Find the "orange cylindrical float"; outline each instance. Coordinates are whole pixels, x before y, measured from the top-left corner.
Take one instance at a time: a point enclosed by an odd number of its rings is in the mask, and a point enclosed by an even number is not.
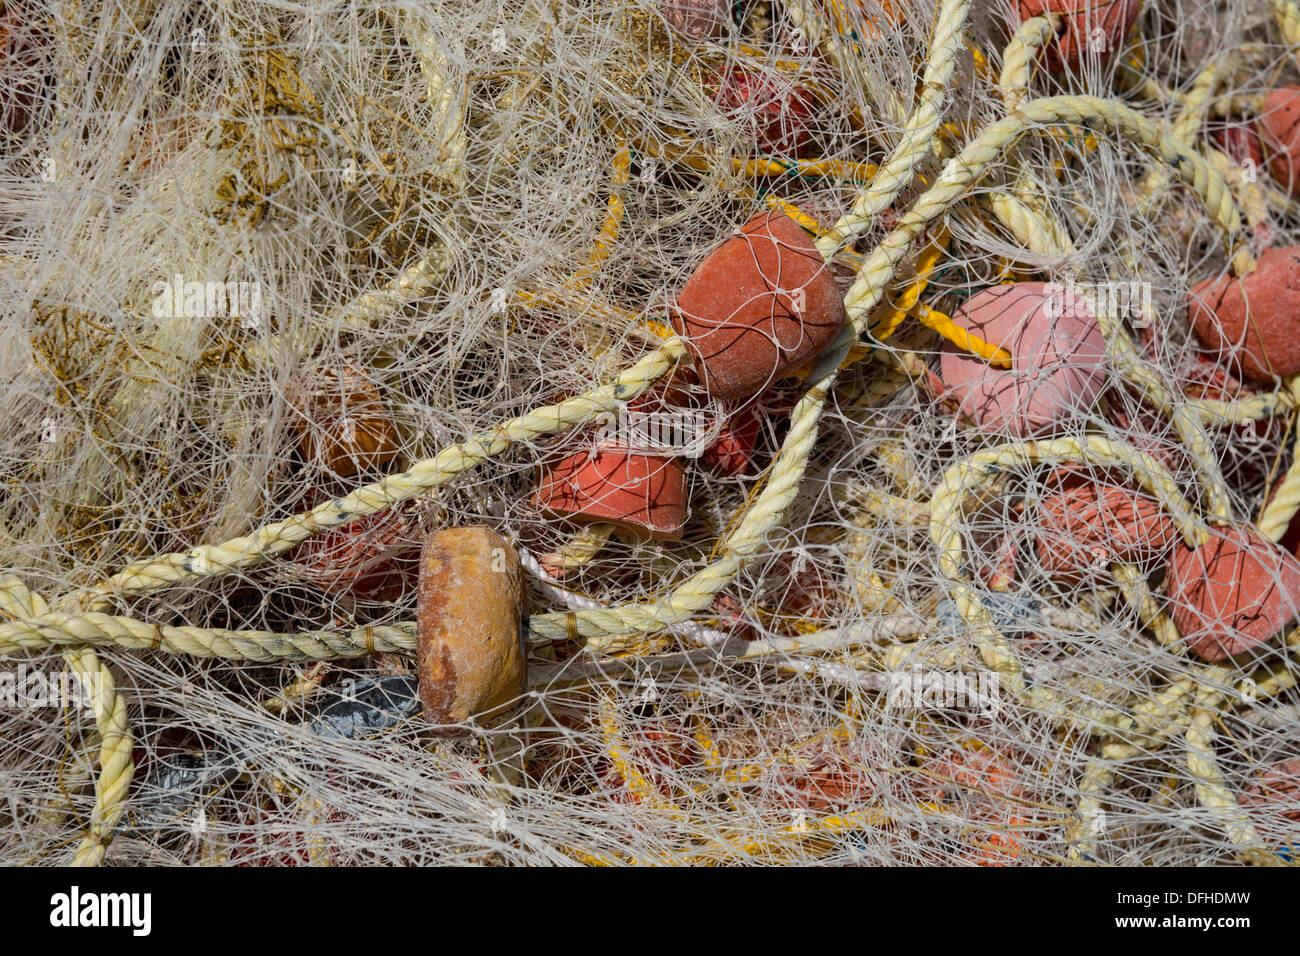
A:
[[[676,540],[680,537],[685,521],[686,483],[684,470],[676,459],[635,452],[612,444],[573,454],[545,467],[534,498],[535,507],[551,515],[582,523],[609,523],[642,539]]]
[[[702,261],[678,297],[672,318],[674,329],[687,341],[705,389],[718,401],[745,400],[815,357],[837,336],[847,320],[843,300],[826,263],[807,233],[785,214],[769,211],[757,214]]]
[[[1204,660],[1214,662],[1238,655],[1266,642],[1300,618],[1300,561],[1250,527],[1212,528],[1209,542],[1193,549],[1180,542],[1171,563],[1166,588],[1173,606],[1172,617],[1190,649]]]
[[[1220,352],[1228,358],[1233,370],[1259,381],[1270,381],[1277,377],[1287,378],[1300,372],[1300,335],[1295,334],[1294,317],[1300,309],[1300,246],[1270,248],[1260,256],[1253,271],[1242,277],[1226,275],[1200,282],[1192,289],[1188,310],[1189,320],[1197,337],[1206,348]]]
[[[519,555],[504,538],[485,526],[448,528],[427,537],[420,559],[416,629],[420,693],[426,719],[452,734],[460,733],[459,723],[496,712],[526,691],[527,656],[523,638],[523,592]]]
[[[1145,494],[1112,484],[1087,483],[1049,496],[1042,500],[1038,508],[1037,552],[1040,563],[1049,574],[1061,580],[1076,582],[1118,563],[1136,565],[1142,573],[1148,573],[1165,562],[1177,539],[1177,529],[1156,500]]]

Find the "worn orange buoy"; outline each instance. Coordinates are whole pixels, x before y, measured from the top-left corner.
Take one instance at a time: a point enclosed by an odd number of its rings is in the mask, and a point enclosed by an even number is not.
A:
[[[1063,18],[1056,42],[1049,44],[1046,50],[1047,64],[1052,71],[1075,70],[1089,54],[1103,58],[1119,48],[1136,20],[1141,5],[1140,0],[1017,0],[1018,13],[1022,22],[1049,12],[1060,13]]]
[[[396,457],[398,450],[396,429],[381,400],[378,386],[362,370],[350,365],[343,365],[321,373],[310,380],[298,379],[289,386],[288,394],[299,437],[299,447],[305,460],[340,477],[351,477],[361,472],[381,468]]]
[[[733,68],[723,74],[719,85],[718,102],[720,107],[730,113],[754,111],[756,143],[760,150],[781,155],[797,157],[809,138],[808,122],[813,110],[813,97],[808,91],[792,86],[783,88],[770,78],[738,68]]]
[[[701,262],[679,296],[672,318],[674,328],[688,343],[706,390],[717,400],[728,401],[747,399],[816,356],[838,335],[848,318],[830,270],[808,235],[786,214],[768,211],[757,214]]]
[[[1236,370],[1255,380],[1269,381],[1278,376],[1285,378],[1300,372],[1300,336],[1295,333],[1294,316],[1300,309],[1300,246],[1267,249],[1259,258],[1255,270],[1240,278],[1226,275],[1198,283],[1191,291],[1188,313],[1195,334],[1206,348],[1224,353]]]
[[[941,358],[941,376],[948,393],[960,403],[960,411],[986,428],[1024,437],[1044,431],[1095,405],[1107,381],[1105,346],[1098,323],[1085,302],[1060,285],[1035,282],[990,287],[967,300],[953,315],[953,322],[1012,355],[1012,369],[999,369],[947,342]]]
[[[1269,163],[1269,170],[1277,181],[1295,195],[1300,195],[1300,86],[1292,85],[1271,90],[1265,98],[1264,109],[1257,122],[1258,133]]]
[[[1242,653],[1271,639],[1300,617],[1300,561],[1249,527],[1214,528],[1209,543],[1193,549],[1180,542],[1175,551],[1166,586],[1172,605],[1172,617],[1191,650],[1206,661],[1219,661]]]
[[[1164,563],[1177,540],[1177,529],[1154,498],[1127,488],[1106,484],[1086,484],[1048,497],[1040,502],[1037,551],[1039,560],[1048,574],[1063,580],[1078,581],[1109,568],[1112,563],[1133,564],[1145,575]]]
[[[610,523],[643,539],[675,540],[680,538],[685,521],[686,499],[685,471],[676,459],[634,452],[618,447],[599,446],[589,451],[570,455],[544,468],[534,499],[535,507],[554,516],[584,523]]]
[[[428,536],[421,554],[418,591],[417,634],[420,693],[426,718],[439,725],[455,724],[496,711],[526,690],[526,658],[522,627],[523,599],[518,555],[505,539],[485,526],[470,526],[443,530]]]

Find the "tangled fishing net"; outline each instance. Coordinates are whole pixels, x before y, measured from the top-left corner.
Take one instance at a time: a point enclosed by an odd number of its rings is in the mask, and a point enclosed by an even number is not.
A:
[[[43,864],[788,863],[1268,865],[1291,861],[1299,827],[1300,542],[1295,247],[1300,14],[1294,2],[859,0],[451,0],[438,4],[349,0],[9,0],[0,19],[0,303],[0,656],[0,861]],[[507,607],[491,587],[420,585],[422,541],[470,525],[498,534],[522,587],[526,679],[468,713],[430,693],[429,627],[452,643]],[[703,347],[686,305],[755,296],[774,321],[756,333],[789,362],[754,366]],[[776,293],[726,278],[767,272],[769,250],[781,247]],[[658,414],[686,434],[655,444],[635,422]],[[573,491],[594,472],[605,497]]]

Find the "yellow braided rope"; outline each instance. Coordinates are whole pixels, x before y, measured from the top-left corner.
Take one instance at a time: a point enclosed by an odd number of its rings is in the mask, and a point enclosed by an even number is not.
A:
[[[1003,368],[1010,368],[1012,364],[1012,357],[1010,353],[981,339],[955,323],[951,317],[922,304],[918,304],[909,312],[920,322],[938,333],[959,348],[977,355],[993,366]]]
[[[1198,801],[1213,817],[1235,847],[1244,852],[1250,852],[1266,858],[1267,851],[1245,812],[1229,790],[1218,767],[1214,751],[1215,734],[1212,727],[1214,712],[1204,693],[1198,692],[1186,733],[1187,767],[1195,781],[1195,789]]]
[[[1162,645],[1180,652],[1185,650],[1180,633],[1170,617],[1162,611],[1159,601],[1151,591],[1145,578],[1138,569],[1130,565],[1113,564],[1111,570],[1128,602],[1137,610],[1140,621],[1155,634]]]
[[[102,862],[116,826],[124,811],[127,794],[134,772],[133,747],[127,716],[125,698],[116,691],[113,675],[91,649],[64,652],[65,660],[76,672],[83,685],[92,688],[92,705],[100,738],[99,773],[95,782],[95,801],[91,813],[89,829],[75,855],[72,866],[97,866]]]
[[[95,866],[102,862],[115,827],[124,809],[126,796],[133,774],[132,745],[124,698],[117,693],[113,675],[90,649],[70,649],[63,653],[64,660],[75,673],[82,687],[90,689],[90,700],[100,737],[99,772],[94,785],[95,798],[88,829],[74,858],[73,866]],[[0,577],[0,614],[13,619],[35,618],[48,613],[48,607],[44,599],[31,591],[15,576]]]
[[[608,542],[615,529],[614,524],[598,523],[583,528],[573,535],[560,550],[541,559],[543,564],[549,568],[570,569],[582,566],[590,562]]]
[[[1297,428],[1293,452],[1293,462],[1283,478],[1276,487],[1273,498],[1264,508],[1256,524],[1261,534],[1275,541],[1281,540],[1300,508],[1300,428]],[[1300,400],[1300,376],[1296,376],[1288,382],[1290,394]]]
[[[1181,106],[1175,117],[1169,134],[1182,142],[1193,143],[1201,126],[1219,76],[1219,64],[1212,61],[1194,79],[1190,89],[1181,99]],[[1169,185],[1169,174],[1167,168],[1157,167],[1148,175],[1141,188],[1147,198],[1142,207],[1142,213],[1150,210]]]
[[[374,653],[410,652],[415,648],[414,623],[359,628],[348,632],[308,631],[284,633],[159,625],[93,611],[79,612],[43,611],[0,623],[0,656],[55,647],[106,646],[236,660],[267,662],[286,660],[323,660],[364,656]]]
[[[825,258],[831,258],[836,250],[870,227],[874,220],[912,180],[916,167],[932,150],[932,142],[940,124],[947,87],[954,71],[968,11],[969,0],[942,0],[923,77],[920,100],[904,128],[899,143],[878,170],[869,187],[859,192],[851,210],[840,219],[816,245]]]

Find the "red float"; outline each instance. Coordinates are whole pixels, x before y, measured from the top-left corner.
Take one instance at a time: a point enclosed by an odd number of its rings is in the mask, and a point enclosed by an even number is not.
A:
[[[674,328],[688,343],[707,391],[718,401],[745,400],[815,357],[839,334],[847,319],[841,296],[828,267],[809,236],[787,215],[770,211],[756,214],[738,232],[715,249],[698,267],[679,296],[672,318]]]
[[[772,78],[737,68],[733,68],[722,75],[718,93],[718,105],[730,114],[754,113],[756,144],[761,150],[779,155],[797,157],[809,138],[808,123],[813,111],[814,99],[808,91],[792,86],[784,87]]]
[[[738,476],[750,474],[753,468],[755,448],[762,424],[762,415],[755,406],[747,406],[734,414],[724,425],[717,439],[703,453],[702,460],[707,464],[728,475]]]
[[[1061,580],[1079,582],[1100,571],[1106,571],[1112,563],[1134,564],[1144,575],[1164,563],[1178,538],[1174,524],[1153,498],[1127,488],[1105,484],[1088,484],[1049,496],[1040,503],[1037,552],[1040,563],[1049,574]]]
[[[1262,145],[1254,124],[1241,124],[1220,127],[1210,134],[1212,142],[1223,152],[1237,162],[1244,165],[1249,161],[1256,169],[1263,167],[1265,159]]]
[[[1270,381],[1279,376],[1285,378],[1300,372],[1300,336],[1295,334],[1293,317],[1300,308],[1300,246],[1267,249],[1259,258],[1255,270],[1240,278],[1226,275],[1199,283],[1192,289],[1188,310],[1189,320],[1197,337],[1206,348],[1224,354],[1232,369],[1258,381]]]
[[[1279,183],[1295,195],[1300,195],[1300,86],[1293,85],[1272,90],[1266,95],[1263,112],[1257,123],[1259,137],[1268,159],[1270,172]]]
[[[1166,590],[1172,602],[1172,617],[1191,650],[1203,659],[1212,663],[1243,653],[1273,638],[1300,617],[1300,561],[1249,527],[1212,528],[1210,542],[1193,549],[1179,543],[1170,567]]]
[[[1046,55],[1048,67],[1054,72],[1077,69],[1089,55],[1104,57],[1117,50],[1132,27],[1140,10],[1140,0],[1017,0],[1018,13],[1022,22],[1050,11],[1062,14],[1063,20],[1057,41],[1048,45]]]
[[[413,520],[401,511],[389,509],[383,512],[362,516],[349,523],[316,535],[300,544],[293,555],[301,567],[303,580],[333,595],[347,594],[358,599],[384,601],[397,599],[415,578],[419,567],[418,554],[421,538]]]
[[[582,523],[610,523],[643,539],[674,540],[680,538],[686,515],[686,483],[684,470],[676,460],[664,457],[635,453],[616,447],[598,447],[588,452],[578,452],[546,467],[534,497],[535,506],[550,515]]]
[[[1025,831],[1027,807],[1018,802],[1025,796],[1023,782],[1008,759],[995,751],[955,749],[935,758],[924,767],[928,781],[923,790],[942,804],[960,809],[959,816],[982,827],[966,836],[974,845],[962,849],[955,854],[957,862],[974,863],[983,866],[1003,866],[1018,862],[1029,834]]]
[[[941,375],[948,395],[958,402],[960,410],[985,428],[1021,437],[1042,433],[1092,407],[1106,384],[1106,349],[1097,321],[1086,305],[1061,285],[1034,282],[990,287],[971,298],[953,315],[954,323],[1012,354],[1012,369],[999,369],[947,342],[941,358]]]

